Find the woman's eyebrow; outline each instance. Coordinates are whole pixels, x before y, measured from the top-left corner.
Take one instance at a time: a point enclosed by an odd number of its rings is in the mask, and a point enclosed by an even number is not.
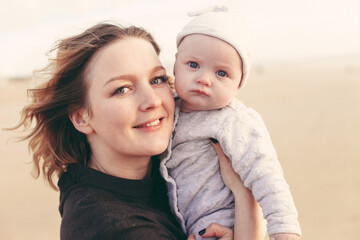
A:
[[[161,65],[154,67],[151,71],[151,73],[153,73],[157,72],[161,70],[164,70],[165,72],[165,68]]]
[[[130,80],[135,79],[135,76],[132,74],[125,74],[117,76],[116,76],[112,78],[111,78],[106,82],[105,82],[104,86],[113,81],[124,79],[126,79]],[[155,67],[149,72],[152,74],[156,72],[161,70],[165,70],[166,69],[162,66],[160,65]]]

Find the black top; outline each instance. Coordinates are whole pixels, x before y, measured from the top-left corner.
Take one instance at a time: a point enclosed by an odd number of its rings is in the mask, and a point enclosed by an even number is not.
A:
[[[61,240],[86,239],[129,239],[133,240],[140,239],[186,239],[186,235],[182,231],[174,217],[170,211],[165,183],[161,177],[158,169],[159,165],[158,160],[153,160],[154,163],[151,176],[142,180],[132,180],[124,179],[112,176],[79,164],[72,164],[68,165],[67,170],[60,178],[58,184],[60,191],[60,205],[59,209],[62,217],[61,228]]]

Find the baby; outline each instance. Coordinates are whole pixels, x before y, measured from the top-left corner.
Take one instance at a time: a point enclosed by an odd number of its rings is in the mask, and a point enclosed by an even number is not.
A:
[[[182,29],[177,38],[177,45],[178,51],[174,68],[175,82],[175,88],[180,99],[176,101],[175,122],[173,137],[161,163],[160,170],[168,186],[168,193],[172,210],[179,220],[185,232],[190,233],[196,233],[213,222],[232,228],[234,227],[234,198],[231,192],[222,181],[217,156],[209,141],[210,137],[220,142],[223,151],[230,159],[234,169],[240,176],[246,187],[250,189],[262,208],[264,217],[267,221],[267,230],[272,239],[300,239],[301,231],[297,218],[298,216],[289,187],[284,178],[282,170],[267,130],[262,119],[257,112],[247,107],[239,100],[235,96],[239,88],[244,86],[250,72],[250,57],[244,43],[243,29],[239,27],[235,17],[225,12],[211,12],[198,16]]]

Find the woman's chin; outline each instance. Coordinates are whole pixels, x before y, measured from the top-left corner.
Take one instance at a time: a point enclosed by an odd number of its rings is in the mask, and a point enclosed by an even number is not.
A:
[[[150,155],[155,156],[153,155],[158,155],[162,153],[167,149],[168,143],[168,142],[164,143],[157,143],[154,147],[154,144],[151,150],[149,150],[153,153]]]

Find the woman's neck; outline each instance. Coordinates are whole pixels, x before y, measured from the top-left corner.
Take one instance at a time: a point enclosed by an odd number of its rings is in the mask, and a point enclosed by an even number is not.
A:
[[[151,157],[132,159],[128,159],[125,161],[119,159],[115,161],[101,158],[101,162],[99,157],[92,155],[90,162],[89,162],[87,166],[112,176],[118,177],[126,179],[138,180],[143,179],[148,175],[151,169]]]

